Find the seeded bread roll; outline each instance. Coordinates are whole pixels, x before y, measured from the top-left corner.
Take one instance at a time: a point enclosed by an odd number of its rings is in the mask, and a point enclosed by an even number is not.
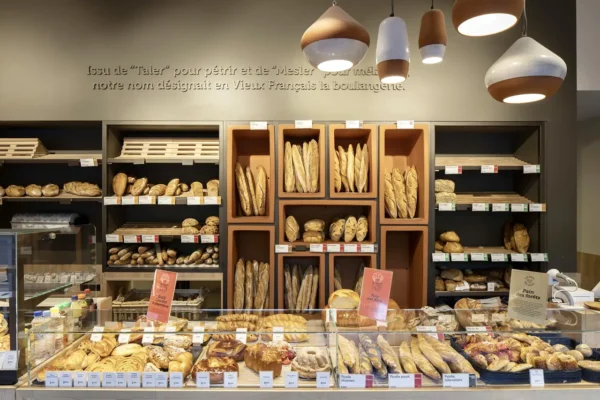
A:
[[[454,193],[455,189],[455,184],[453,181],[444,179],[436,179],[435,182],[435,191],[436,193],[443,192],[450,193]]]
[[[319,184],[319,165],[320,161],[319,154],[319,148],[316,140],[312,139],[309,144],[310,152],[310,192],[315,194],[318,190]]]
[[[251,167],[246,167],[246,168],[245,172],[249,190],[249,194],[250,205],[254,215],[258,217],[259,213],[257,202],[255,189],[256,187],[254,179],[254,177],[250,168]]]
[[[306,193],[307,189],[306,172],[303,163],[303,158],[301,153],[301,149],[297,144],[292,147],[292,154],[293,166],[295,175],[296,187],[296,191],[299,193]]]
[[[408,211],[407,198],[404,178],[402,174],[398,168],[394,168],[392,172],[392,182],[394,194],[398,211],[398,216],[401,218],[408,218]]]
[[[255,187],[256,195],[256,200],[258,207],[258,215],[262,216],[266,215],[267,197],[267,191],[268,179],[266,171],[263,166],[258,166],[257,170],[256,189]]]
[[[236,181],[240,204],[242,211],[245,216],[252,216],[252,209],[249,190],[248,183],[245,176],[244,171],[240,163],[237,163],[235,169]]]
[[[455,193],[441,192],[437,192],[439,193],[435,193],[436,200],[436,204],[443,203],[456,203],[456,195]]]
[[[285,192],[292,193],[290,192],[295,192],[295,179],[293,163],[292,156],[292,147],[290,142],[285,142],[284,159],[284,188]]]
[[[350,190],[348,178],[348,163],[347,159],[348,155],[341,146],[338,146],[339,158],[339,164],[341,180],[345,192],[349,192]]]
[[[353,146],[350,144],[348,148],[347,157],[347,176],[349,188],[350,193],[351,192],[355,192],[354,166],[355,161],[354,152]]]

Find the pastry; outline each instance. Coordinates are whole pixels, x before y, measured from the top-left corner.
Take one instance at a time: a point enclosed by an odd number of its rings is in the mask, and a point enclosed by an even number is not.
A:
[[[289,215],[286,219],[285,228],[285,235],[289,242],[293,242],[299,239],[300,232],[299,231],[299,226],[296,220],[293,216]]]
[[[392,171],[392,184],[397,207],[398,213],[399,218],[408,218],[408,212],[407,195],[404,178],[402,174],[398,168],[394,168]]]
[[[84,351],[80,350],[76,350],[66,358],[64,362],[64,368],[67,370],[78,370],[82,369],[82,365],[87,355]]]
[[[213,180],[208,181],[206,185],[207,191],[207,195],[211,197],[215,197],[219,196],[219,180],[215,179],[211,179]]]
[[[211,384],[216,384],[223,383],[225,372],[239,372],[239,368],[237,362],[233,359],[229,357],[210,357],[201,360],[191,368],[192,379],[196,382],[196,374],[199,372],[209,372],[209,379]]]
[[[308,193],[310,192],[311,184],[311,175],[310,177],[311,170],[311,166],[310,164],[312,160],[310,147],[308,143],[304,142],[302,146],[303,166],[305,171],[306,187],[305,192]]]
[[[460,242],[460,239],[458,235],[453,231],[447,231],[449,232],[445,232],[440,235],[440,241],[445,242],[456,242],[456,243]]]
[[[247,180],[242,167],[238,162],[235,167],[236,182],[237,186],[237,190],[239,197],[241,209],[245,216],[252,216],[252,209],[249,189]]]
[[[245,366],[256,372],[265,371],[273,371],[273,379],[281,375],[282,367],[282,362],[280,354],[277,350],[269,347],[263,343],[259,343],[248,347],[247,347],[244,353],[244,358]]]
[[[418,189],[418,178],[416,168],[413,166],[407,169],[405,173],[406,183],[406,189],[407,203],[408,215],[410,219],[415,217],[417,203]]]
[[[235,271],[234,294],[234,307],[237,311],[243,309],[244,303],[244,288],[245,270],[245,266],[244,259],[239,259],[237,262]]]
[[[140,351],[144,351],[144,349],[141,345],[133,343],[129,343],[129,344],[122,345],[117,347],[112,351],[111,355],[116,356],[129,356],[136,353]]]
[[[334,172],[333,170],[334,178],[334,191],[336,192],[340,192],[341,190],[342,183],[340,171],[340,156],[338,151],[335,151],[334,162]]]
[[[311,232],[319,232],[324,231],[325,226],[325,222],[323,220],[317,219],[311,219],[304,223],[304,231]]]
[[[358,192],[363,192],[363,193],[368,191],[368,182],[369,160],[369,155],[366,143],[362,150],[360,171],[358,181],[358,189],[357,187]]]
[[[341,146],[338,146],[339,158],[340,158],[339,163],[341,182],[346,192],[350,192],[350,188],[348,178],[348,163],[347,154]]]
[[[357,229],[357,221],[355,217],[351,216],[349,216],[346,220],[344,231],[344,241],[347,243],[353,241],[356,235]]]
[[[394,194],[394,189],[392,183],[392,173],[385,173],[384,178],[384,194],[385,208],[387,215],[391,218],[398,218],[398,212],[397,207],[396,198]]]
[[[60,191],[58,186],[54,184],[48,184],[42,187],[42,193],[44,197],[53,197],[58,196],[58,195]]]
[[[351,192],[355,192],[354,166],[355,160],[353,147],[351,144],[348,146],[347,157],[347,175],[349,190]]]
[[[251,209],[254,215],[258,217],[259,213],[256,194],[255,190],[256,186],[252,172],[250,167],[246,167],[245,172],[249,190],[249,197]]]
[[[307,243],[321,243],[325,240],[325,236],[323,232],[304,232],[303,235],[303,241]]]
[[[256,201],[258,205],[258,215],[262,216],[266,215],[267,195],[267,191],[268,179],[266,171],[264,167],[261,165],[257,167],[257,171],[256,188],[255,187],[256,195]]]
[[[344,219],[338,219],[331,223],[331,224],[329,228],[329,235],[330,237],[333,242],[338,242],[341,238],[344,233],[345,226],[346,222]]]
[[[113,179],[112,186],[115,196],[121,196],[125,195],[127,187],[128,182],[127,175],[123,173],[117,173],[114,177]]]
[[[367,217],[363,216],[360,216],[357,222],[356,241],[360,242],[364,241],[368,233],[368,222]]]
[[[440,179],[436,179],[435,182],[435,191],[436,193],[443,192],[450,193],[454,193],[455,189],[455,184],[454,182],[450,180]]]
[[[446,253],[464,253],[464,250],[461,244],[456,242],[447,242],[444,247],[443,252]]]
[[[587,358],[590,357],[592,357],[593,353],[593,351],[589,345],[585,344],[580,344],[576,346],[576,350],[582,353],[583,356]]]
[[[289,141],[285,143],[284,154],[284,191],[290,193],[295,191],[295,179],[293,163],[292,156],[292,147]]]
[[[244,286],[245,299],[244,303],[247,310],[251,310],[253,306],[253,298],[254,294],[253,281],[253,266],[251,261],[247,260],[245,266],[245,288]]]
[[[600,372],[600,361],[578,361],[578,366],[584,369],[589,370],[595,372]]]
[[[244,358],[244,354],[247,346],[241,342],[236,340],[231,341],[215,341],[210,343],[207,350],[207,357],[227,357],[231,358],[236,361],[242,361]]]
[[[295,173],[296,191],[299,193],[306,193],[307,189],[306,172],[303,164],[303,160],[300,148],[298,145],[292,145],[292,156],[294,172]]]
[[[169,356],[167,352],[161,347],[153,345],[145,346],[150,362],[160,369],[168,369],[169,365]]]
[[[449,279],[457,282],[461,282],[463,279],[463,274],[461,270],[455,269],[445,269],[443,270],[442,270],[440,275],[442,279]]]
[[[256,288],[256,295],[254,299],[254,309],[260,310],[269,307],[267,300],[269,284],[270,277],[269,276],[269,264],[261,262],[258,269],[259,276],[258,277],[258,285]]]
[[[329,360],[329,356],[325,348],[311,347],[303,347],[297,351],[296,355],[291,364],[291,371],[297,371],[300,378],[307,379],[316,379],[317,372],[325,372],[330,371],[331,366]]]
[[[42,195],[42,190],[41,186],[35,184],[31,184],[25,187],[25,191],[27,196],[36,197],[41,197]]]

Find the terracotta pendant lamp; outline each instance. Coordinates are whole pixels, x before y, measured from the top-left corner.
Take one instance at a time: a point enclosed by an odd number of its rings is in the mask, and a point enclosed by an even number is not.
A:
[[[526,12],[523,13],[525,24],[523,36],[519,39],[490,67],[485,77],[485,83],[491,96],[498,101],[506,103],[518,104],[539,101],[552,96],[559,90],[567,74],[567,66],[563,59],[533,39],[527,36],[527,19]]]
[[[422,18],[421,23],[419,37],[419,46],[423,63],[428,64],[434,64],[442,62],[444,57],[447,43],[447,38],[445,21],[443,12],[438,9],[434,9],[434,4],[432,0],[431,10],[425,13]]]
[[[333,1],[333,5],[327,10],[306,30],[301,39],[301,47],[309,63],[321,71],[334,72],[348,70],[358,63],[364,58],[370,43],[370,38],[367,30]]]
[[[379,78],[382,83],[391,84],[401,83],[407,79],[410,61],[410,57],[407,28],[403,19],[394,16],[394,0],[391,0],[391,7],[392,11],[390,17],[383,20],[379,27],[376,50],[376,60],[377,70]]]
[[[524,10],[525,0],[456,0],[453,7],[452,14],[452,18],[453,24],[458,32],[466,36],[483,36],[492,35],[507,30],[516,24]]]

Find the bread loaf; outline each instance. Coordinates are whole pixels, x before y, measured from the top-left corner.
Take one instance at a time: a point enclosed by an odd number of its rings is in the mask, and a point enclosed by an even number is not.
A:
[[[182,223],[182,227],[196,227],[200,225],[199,221],[193,218],[186,218]]]
[[[196,181],[191,183],[191,191],[193,196],[199,197],[203,197],[204,193],[203,191],[203,187],[202,183]]]
[[[350,144],[348,148],[347,157],[347,175],[349,190],[351,192],[355,192],[355,188],[354,167],[355,159],[353,146]]]
[[[266,215],[267,199],[267,191],[268,179],[266,171],[263,166],[257,166],[256,192],[256,201],[258,205],[258,215],[262,216]]]
[[[148,195],[153,196],[161,196],[165,195],[166,190],[167,186],[163,184],[158,184],[151,187],[148,193]]]
[[[295,175],[296,187],[296,191],[300,193],[306,193],[307,189],[306,172],[303,163],[303,158],[301,152],[301,148],[297,145],[292,145],[292,154],[293,166]]]
[[[444,280],[439,277],[436,277],[435,280],[435,291],[445,291],[445,285]]]
[[[438,240],[436,240],[435,243],[435,250],[438,251],[442,251],[445,245],[445,242]]]
[[[357,308],[360,301],[360,297],[357,293],[352,290],[348,289],[341,289],[334,292],[329,296],[328,303],[329,308],[334,309],[343,309],[352,310]]]
[[[334,191],[337,192],[341,192],[342,183],[340,171],[340,155],[338,151],[335,151],[334,158],[334,172],[333,170],[334,178]]]
[[[312,159],[311,154],[311,149],[308,143],[304,142],[302,146],[303,166],[304,166],[306,182],[306,187],[305,191],[306,193],[310,192],[311,186],[311,175],[310,177],[311,169],[311,163]]]
[[[293,242],[299,239],[300,232],[299,231],[299,226],[296,220],[293,216],[289,216],[286,218],[285,229],[285,233],[288,240],[288,241]]]
[[[255,189],[256,187],[253,174],[250,167],[246,167],[245,174],[246,172],[246,177],[249,190],[249,196],[250,206],[252,211],[255,216],[259,216],[259,213],[256,195]]]
[[[346,192],[350,192],[350,188],[348,178],[348,165],[347,154],[341,146],[338,146],[339,158],[339,163],[341,182]]]
[[[253,297],[254,293],[253,282],[253,266],[251,261],[247,260],[245,270],[245,285],[244,289],[245,297],[245,308],[248,310],[252,309],[253,305]]]
[[[245,366],[256,372],[265,371],[273,371],[273,378],[277,378],[281,375],[282,367],[282,358],[278,350],[270,347],[263,343],[260,343],[247,347],[244,356]]]
[[[240,163],[236,163],[235,170],[237,189],[238,193],[241,207],[242,211],[245,216],[252,216],[252,209],[250,197],[250,193],[247,180],[245,176],[244,171]]]
[[[440,192],[436,193],[435,194],[436,200],[436,204],[443,203],[456,203],[456,194],[454,193]]]
[[[442,270],[440,275],[442,279],[449,279],[457,282],[461,282],[463,279],[463,274],[461,270],[455,269],[445,269],[443,270]]]
[[[41,197],[42,195],[42,190],[41,186],[34,184],[29,184],[25,189],[27,196],[36,197]]]
[[[179,179],[177,178],[175,178],[170,181],[169,182],[165,191],[165,196],[171,196],[175,195],[175,193],[179,184]]]
[[[43,196],[48,197],[53,197],[58,196],[58,195],[60,191],[58,186],[54,184],[48,184],[42,187],[42,192]]]
[[[447,231],[449,232],[445,232],[440,235],[440,240],[444,242],[460,242],[460,239],[458,235],[453,231]]]
[[[360,216],[357,222],[356,241],[360,242],[364,241],[368,233],[368,221],[366,217],[364,216]]]
[[[207,187],[207,195],[211,197],[215,197],[219,196],[219,180],[215,179],[208,181],[206,185]]]
[[[132,186],[131,190],[131,194],[134,196],[138,196],[142,194],[148,183],[148,179],[146,178],[141,178],[136,180]]]
[[[98,186],[98,185],[85,182],[72,181],[64,184],[63,189],[65,192],[79,196],[90,197],[97,197],[102,195],[102,192]],[[7,191],[8,194],[8,188]]]
[[[408,210],[407,197],[405,185],[405,181],[403,176],[399,169],[395,168],[392,171],[392,182],[394,194],[398,211],[398,216],[401,218],[408,218]]]
[[[310,192],[314,193],[318,192],[319,186],[319,162],[320,164],[319,148],[316,140],[312,139],[309,144],[310,152]]]
[[[406,178],[406,185],[407,205],[409,218],[414,218],[416,213],[418,190],[418,178],[416,168],[413,166],[407,169],[405,174]]]
[[[357,144],[355,153],[354,162],[354,182],[355,188],[358,193],[360,193],[359,186],[360,173],[360,169],[362,164],[362,153],[361,149],[360,144]]]
[[[440,179],[436,179],[435,182],[435,192],[437,193],[439,192],[454,193],[455,189],[455,184],[454,182],[450,180]]]
[[[234,289],[234,309],[239,310],[243,309],[244,303],[244,290],[245,270],[245,266],[244,259],[239,259],[236,264],[235,274]]]
[[[324,231],[325,226],[325,222],[323,220],[317,219],[311,219],[304,223],[304,230],[306,231],[313,232],[317,232]]]
[[[349,216],[346,220],[346,222],[344,232],[344,240],[346,243],[350,242],[354,240],[357,232],[357,221],[355,217],[353,216]]]
[[[291,276],[292,280],[292,302],[290,305],[290,309],[294,309],[295,310],[296,308],[301,281],[300,280],[300,273],[298,265],[293,265],[292,268]]]
[[[514,250],[522,254],[526,254],[529,248],[530,242],[530,238],[528,232],[526,228],[523,224],[519,223],[515,223],[513,227],[513,237],[515,246]],[[513,242],[511,239],[511,245]]]
[[[344,230],[346,222],[344,219],[338,219],[331,223],[329,230],[329,235],[332,241],[337,242],[339,241],[344,233]]]
[[[113,180],[112,185],[115,196],[121,196],[125,195],[127,187],[128,181],[127,175],[123,173],[118,173],[114,176]]]
[[[304,232],[303,235],[303,241],[307,243],[321,243],[325,240],[325,236],[323,232],[314,232],[308,231],[310,232]]]
[[[295,191],[295,179],[293,163],[292,156],[292,147],[289,141],[285,143],[284,158],[284,191],[290,193]]]
[[[464,250],[461,244],[456,242],[446,242],[446,243],[443,250],[444,253],[464,253]]]
[[[363,146],[361,160],[362,162],[359,175],[359,192],[363,192],[363,193],[368,191],[368,183],[369,161],[369,154],[368,149],[366,144]]]
[[[389,217],[394,219],[398,217],[398,213],[396,199],[394,193],[394,189],[392,183],[392,173],[384,173],[384,194],[385,208],[386,212]]]

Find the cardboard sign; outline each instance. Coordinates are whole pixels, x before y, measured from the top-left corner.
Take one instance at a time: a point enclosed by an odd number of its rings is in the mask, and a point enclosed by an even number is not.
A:
[[[169,319],[177,278],[177,273],[163,270],[156,270],[147,312],[147,317],[152,320],[158,321],[163,323],[167,323]]]
[[[548,275],[544,273],[535,272],[513,269],[511,276],[508,309],[508,317],[532,322],[542,324],[546,322],[547,312],[547,299]]]
[[[365,268],[362,288],[360,296],[359,315],[381,321],[386,321],[391,288],[393,272],[369,268]]]

